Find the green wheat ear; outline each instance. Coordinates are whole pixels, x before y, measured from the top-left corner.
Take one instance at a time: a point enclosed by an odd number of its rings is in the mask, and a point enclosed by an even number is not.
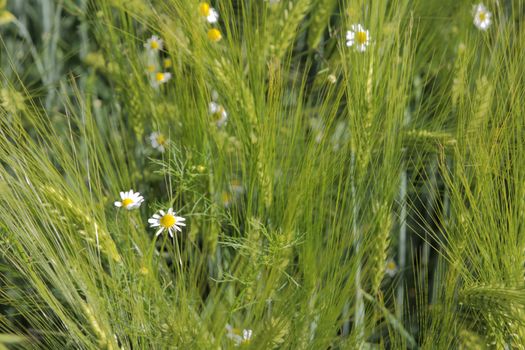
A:
[[[374,216],[378,219],[378,223],[376,227],[377,234],[373,251],[371,253],[371,259],[373,262],[372,283],[372,287],[371,289],[374,296],[379,292],[381,283],[385,274],[387,259],[388,261],[388,254],[390,243],[390,235],[392,227],[391,208],[390,209],[386,202],[380,205],[376,205],[373,209]]]
[[[314,1],[315,6],[312,6],[312,17],[311,22],[308,28],[308,44],[310,48],[314,49],[318,47],[329,24],[330,18],[332,16],[334,8],[337,6],[337,0],[322,0],[315,3]]]
[[[121,262],[121,257],[118,251],[115,243],[108,232],[90,216],[83,211],[79,209],[82,206],[78,203],[74,203],[72,199],[64,194],[59,190],[51,186],[44,186],[43,190],[52,203],[56,210],[62,213],[63,218],[75,218],[75,222],[81,229],[77,232],[84,235],[87,241],[93,244],[99,245],[101,251],[103,252],[115,262]]]
[[[273,56],[279,60],[282,59],[285,54],[287,49],[294,43],[301,23],[307,14],[313,2],[310,0],[282,0],[287,2],[284,5],[282,14],[277,27],[277,35],[274,37],[278,39],[271,45],[273,48]]]

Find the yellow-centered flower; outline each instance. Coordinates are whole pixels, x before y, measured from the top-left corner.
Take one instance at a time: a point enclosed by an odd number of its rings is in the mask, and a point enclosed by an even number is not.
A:
[[[121,201],[115,201],[114,204],[117,207],[122,207],[128,210],[139,208],[141,204],[144,200],[143,196],[141,196],[139,192],[134,192],[132,189],[126,192],[120,192]]]
[[[181,226],[186,226],[185,221],[186,219],[182,217],[176,215],[172,208],[169,208],[167,212],[160,210],[149,219],[148,222],[152,228],[157,228],[156,236],[160,235],[163,231],[167,231],[172,238],[173,234],[177,231],[182,232]]]
[[[346,43],[348,47],[355,46],[356,50],[360,52],[364,52],[369,44],[370,42],[370,38],[369,31],[364,29],[361,24],[355,24],[351,26],[351,30],[347,31],[346,36],[347,43]]]
[[[483,4],[477,4],[479,5],[475,5],[473,10],[474,16],[474,24],[477,28],[481,30],[485,30],[491,25],[492,21],[491,19],[492,15],[488,10]]]
[[[149,139],[150,137],[151,146],[161,152],[164,152],[167,145],[169,141],[165,135],[160,132],[153,132],[154,133],[151,133]]]
[[[144,45],[144,46],[148,51],[152,52],[156,52],[163,49],[163,40],[158,37],[159,36],[153,35],[152,37],[148,39]]]

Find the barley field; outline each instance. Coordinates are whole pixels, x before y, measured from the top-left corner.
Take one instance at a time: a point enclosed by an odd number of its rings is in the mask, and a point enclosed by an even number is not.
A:
[[[299,349],[438,349],[525,349],[525,0],[309,0],[0,0],[0,350],[7,349]]]

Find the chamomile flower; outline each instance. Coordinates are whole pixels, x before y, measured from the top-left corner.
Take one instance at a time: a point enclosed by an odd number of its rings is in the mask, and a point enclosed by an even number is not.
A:
[[[164,152],[167,145],[169,141],[164,134],[163,134],[159,132],[151,132],[149,139],[150,137],[151,146],[161,152]]]
[[[386,264],[385,273],[390,277],[394,277],[398,270],[397,264],[396,263],[393,259],[389,259]]]
[[[167,82],[171,79],[172,76],[171,73],[167,72],[156,72],[153,76],[152,86],[157,87]]]
[[[205,2],[201,2],[199,5],[199,14],[203,17],[205,17],[208,22],[211,23],[216,23],[218,20],[219,16],[217,11],[212,7],[211,7],[209,3]]]
[[[163,40],[158,37],[159,36],[153,35],[152,37],[148,39],[144,45],[145,48],[150,52],[157,52],[163,49]]]
[[[491,19],[492,15],[484,5],[480,3],[480,4],[474,6],[473,10],[474,18],[474,24],[477,28],[481,30],[485,30],[491,25],[492,21]]]
[[[228,118],[228,114],[222,105],[221,105],[213,101],[209,103],[209,112],[217,126],[217,127],[221,127],[226,123]]]
[[[144,200],[143,196],[141,196],[139,192],[134,192],[132,189],[126,192],[120,192],[121,201],[115,201],[114,204],[115,206],[120,208],[120,207],[124,208],[128,210],[138,209]]]
[[[208,30],[207,35],[209,40],[213,42],[217,42],[221,40],[222,39],[222,35],[219,29],[216,28],[212,28]]]
[[[361,24],[355,24],[351,26],[351,30],[347,31],[346,36],[347,43],[346,43],[348,47],[355,46],[356,50],[360,52],[364,52],[370,43],[370,38],[369,31],[364,29]]]
[[[156,212],[148,221],[148,222],[152,228],[158,228],[155,236],[159,236],[164,230],[168,231],[169,235],[173,238],[173,234],[177,231],[182,232],[181,226],[187,226],[184,222],[186,219],[182,217],[176,215],[172,208],[169,208],[167,212],[159,209],[158,215]]]
[[[237,328],[233,328],[231,325],[227,324],[226,327],[226,332],[227,330],[226,336],[234,342],[235,346],[238,346],[248,344],[251,342],[252,335],[253,333],[251,329],[245,329],[241,330]]]

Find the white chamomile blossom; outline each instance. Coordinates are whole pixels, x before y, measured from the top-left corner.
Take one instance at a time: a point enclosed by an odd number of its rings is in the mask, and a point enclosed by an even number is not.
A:
[[[164,210],[159,210],[159,213],[154,214],[148,221],[150,227],[154,228],[158,227],[156,234],[158,237],[164,230],[168,231],[169,235],[173,238],[173,234],[177,231],[182,232],[181,226],[187,226],[184,222],[186,219],[182,217],[176,215],[172,208],[169,208],[167,212],[162,211]]]
[[[477,28],[481,30],[485,30],[490,26],[492,22],[491,17],[492,17],[492,13],[488,11],[488,10],[483,4],[479,4],[474,6],[473,12],[474,16],[474,24]]]
[[[161,152],[165,152],[165,148],[169,141],[164,134],[163,134],[159,132],[151,132],[149,139],[150,137],[151,146]]]
[[[205,2],[201,2],[199,5],[199,14],[203,17],[205,17],[208,22],[211,23],[216,23],[218,20],[219,16],[217,11],[212,7],[211,7],[209,3]]]
[[[356,50],[360,52],[364,52],[370,43],[370,38],[369,31],[364,29],[361,24],[355,24],[351,26],[351,30],[347,31],[346,36],[347,44],[348,48],[355,45]]]
[[[121,201],[115,201],[114,204],[117,207],[122,207],[128,210],[136,209],[140,207],[140,206],[144,200],[143,196],[141,196],[139,192],[134,192],[132,189],[126,192],[120,192]]]
[[[398,270],[398,269],[397,265],[393,259],[389,259],[386,264],[385,273],[390,277],[394,277]]]
[[[228,324],[226,325],[226,329],[227,331],[226,336],[234,342],[235,346],[241,346],[239,345],[249,344],[251,341],[253,331],[249,329],[244,329],[241,331],[240,329],[234,328],[230,325]]]
[[[228,117],[228,113],[226,111],[223,106],[215,102],[210,102],[209,105],[209,112],[213,119],[216,123],[218,127],[222,127],[227,121]]]
[[[145,48],[150,52],[156,52],[162,50],[163,46],[163,40],[158,37],[159,36],[154,35],[148,39],[144,45]]]
[[[171,73],[167,72],[156,72],[153,77],[152,86],[155,87],[159,87],[160,85],[165,83],[169,81],[170,80],[172,76]]]

